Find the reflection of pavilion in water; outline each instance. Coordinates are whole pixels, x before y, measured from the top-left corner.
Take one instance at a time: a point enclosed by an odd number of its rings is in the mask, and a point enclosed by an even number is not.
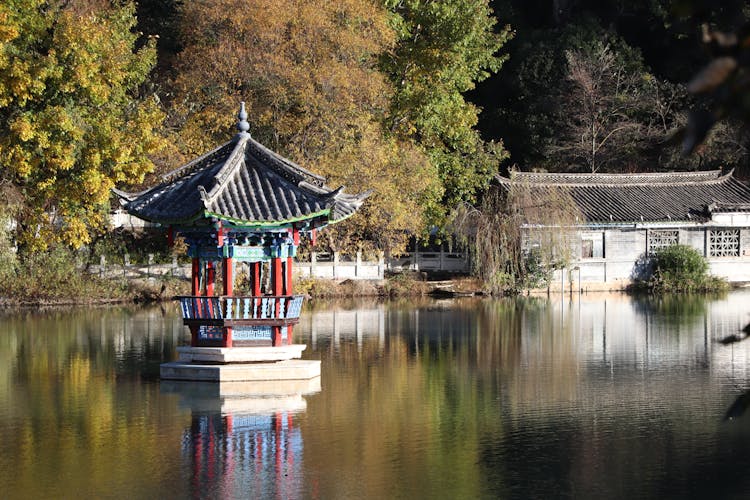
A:
[[[294,429],[292,412],[276,412],[271,415],[223,415],[219,413],[193,413],[191,427],[183,439],[183,451],[193,470],[193,491],[202,495],[211,492],[220,496],[234,498],[246,495],[257,497],[279,496],[286,499],[299,490],[302,455],[302,437],[299,429]]]
[[[162,382],[162,391],[179,394],[181,405],[191,409],[191,426],[184,432],[182,446],[184,463],[188,466],[193,496],[221,498],[265,498],[272,497],[289,498],[296,497],[302,489],[303,440],[300,429],[295,426],[297,416],[306,410],[306,402],[303,395],[320,392],[320,377],[310,380],[304,380],[221,384],[188,382]]]

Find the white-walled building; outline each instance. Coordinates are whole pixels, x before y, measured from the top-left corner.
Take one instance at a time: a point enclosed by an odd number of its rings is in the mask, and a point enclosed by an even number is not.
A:
[[[532,199],[537,194],[540,200],[551,189],[561,189],[570,196],[584,220],[576,226],[572,262],[568,269],[556,273],[553,282],[558,288],[563,281],[566,287],[596,289],[622,289],[641,274],[646,257],[661,248],[674,244],[690,245],[708,259],[711,274],[725,278],[731,282],[750,282],[750,187],[733,177],[732,172],[725,174],[718,170],[695,172],[630,174],[585,174],[513,172],[510,177],[498,177],[501,187],[521,186]],[[530,226],[534,220],[527,220]]]

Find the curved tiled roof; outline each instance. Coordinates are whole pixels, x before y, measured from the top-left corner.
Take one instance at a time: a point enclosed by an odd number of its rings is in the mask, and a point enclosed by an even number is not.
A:
[[[341,188],[334,190],[327,188],[322,177],[306,170],[266,148],[243,131],[231,141],[186,165],[164,175],[160,184],[141,193],[133,194],[117,191],[129,213],[145,220],[166,224],[189,223],[202,218],[219,218],[239,225],[258,226],[277,226],[322,216],[330,223],[346,218],[357,210],[369,193],[356,196],[343,193]]]
[[[732,173],[724,174],[718,170],[713,171],[631,174],[581,174],[512,172],[510,178],[498,176],[498,182],[507,189],[519,187],[533,197],[536,192],[541,199],[544,192],[553,189],[563,189],[575,202],[587,223],[624,223],[678,221],[704,221],[710,219],[710,212],[744,210],[750,207],[750,188],[733,177]]]

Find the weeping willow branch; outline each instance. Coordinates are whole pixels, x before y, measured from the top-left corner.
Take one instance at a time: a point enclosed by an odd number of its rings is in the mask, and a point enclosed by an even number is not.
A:
[[[558,186],[531,186],[527,184],[514,182],[501,186],[495,186],[488,191],[478,207],[463,203],[452,213],[451,230],[464,245],[470,248],[473,254],[473,273],[484,282],[487,291],[494,294],[515,293],[525,288],[537,287],[546,283],[554,270],[564,267],[574,257],[576,238],[576,227],[583,219],[573,199],[565,188]]]

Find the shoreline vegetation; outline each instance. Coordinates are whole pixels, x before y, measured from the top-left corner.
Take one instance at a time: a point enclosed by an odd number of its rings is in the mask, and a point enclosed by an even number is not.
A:
[[[52,306],[154,303],[171,300],[175,296],[191,294],[190,280],[180,276],[167,275],[103,277],[94,272],[85,264],[95,259],[58,246],[58,249],[28,254],[24,259],[17,258],[14,252],[5,252],[0,262],[0,308],[31,306]],[[294,292],[315,299],[357,297],[393,297],[437,295],[446,296],[481,294],[482,286],[480,280],[465,276],[441,276],[439,281],[422,273],[413,271],[389,275],[383,280],[338,280],[298,277],[294,279]],[[249,295],[249,285],[245,276],[241,274],[236,277],[234,287],[235,295]],[[141,259],[134,251],[134,258]]]
[[[104,279],[81,270],[80,276],[54,287],[46,286],[37,281],[34,286],[26,287],[19,286],[7,287],[7,280],[0,288],[0,309],[17,307],[134,304],[144,304],[171,301],[175,296],[191,294],[189,280],[170,276],[148,278]],[[295,293],[314,299],[328,299],[362,297],[372,297],[387,298],[429,296],[455,297],[477,295],[484,295],[480,281],[464,276],[438,281],[427,280],[421,273],[405,273],[393,275],[381,280],[336,280],[321,278],[306,278],[295,281]],[[244,294],[241,288],[235,295]]]
[[[77,252],[61,247],[42,252],[29,253],[22,259],[8,249],[0,253],[0,308],[16,307],[158,303],[171,300],[176,296],[190,294],[190,279],[170,274],[110,277],[97,275],[88,265],[98,257],[97,251]],[[381,280],[333,279],[301,277],[294,278],[294,293],[314,299],[327,299],[361,297],[376,297],[385,298],[431,296],[443,297],[521,295],[542,295],[560,292],[549,286],[551,275],[531,286],[512,288],[500,291],[479,277],[444,273],[440,275],[410,271],[390,274]],[[622,292],[655,294],[719,292],[729,289],[729,283],[709,275],[707,261],[695,250],[683,245],[673,245],[662,250],[650,258],[645,278]],[[236,276],[234,285],[235,295],[250,295],[248,277],[241,273]],[[153,255],[143,256],[133,251],[135,261],[153,261]],[[126,245],[128,249],[151,248],[140,241],[141,245]],[[157,260],[164,260],[169,254],[165,253]],[[181,255],[171,254],[172,259],[178,259]],[[569,293],[583,293],[572,289]]]
[[[175,296],[190,294],[189,280],[169,276],[149,278],[131,278],[126,280],[104,279],[81,270],[75,286],[70,287],[70,280],[63,286],[55,288],[54,292],[44,287],[32,287],[16,295],[8,294],[7,280],[0,287],[0,309],[36,307],[98,306],[152,304],[172,301]],[[367,298],[389,299],[415,297],[457,298],[463,297],[528,296],[560,295],[560,291],[547,288],[528,289],[516,294],[492,295],[479,279],[468,276],[454,276],[442,280],[429,279],[422,273],[411,272],[391,275],[381,280],[335,280],[324,278],[304,278],[295,281],[295,294],[301,294],[312,300]],[[633,286],[620,290],[583,290],[563,291],[567,295],[588,295],[594,293],[622,293],[632,295],[652,295],[656,296],[686,293],[678,288],[662,289],[646,286]],[[687,293],[722,293],[744,285],[732,286],[722,281],[718,287],[694,289]],[[241,289],[236,295],[242,295]]]

